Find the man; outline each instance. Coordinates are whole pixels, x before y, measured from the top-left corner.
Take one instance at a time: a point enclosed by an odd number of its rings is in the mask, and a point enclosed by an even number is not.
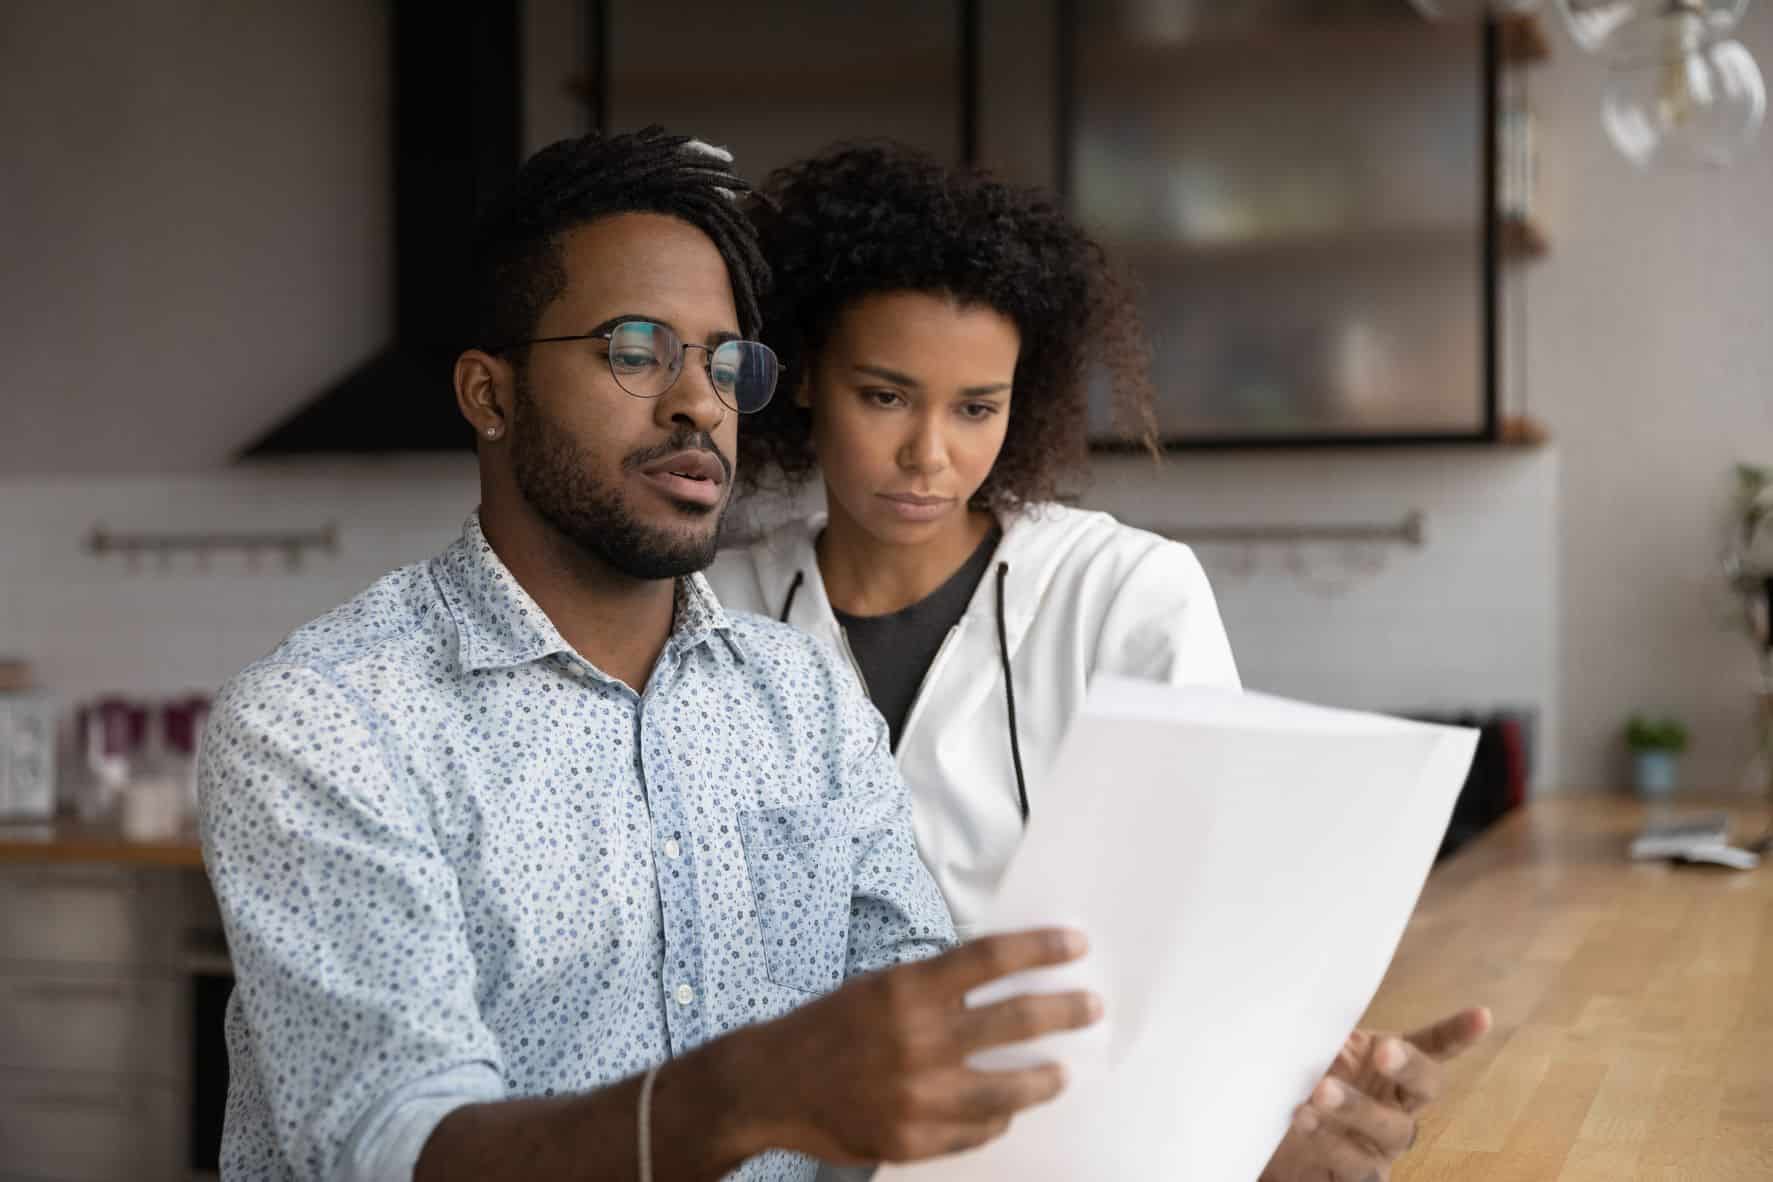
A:
[[[636,1178],[644,1160],[658,1179],[811,1177],[804,1152],[842,1161],[921,1157],[980,1142],[1061,1084],[1053,1068],[987,1077],[963,1065],[971,1050],[1092,1021],[1096,1002],[1076,994],[966,1011],[964,993],[996,975],[1074,958],[1080,946],[1063,932],[1006,938],[875,976],[806,1006],[846,978],[933,956],[953,943],[947,912],[913,848],[906,799],[878,716],[814,641],[781,625],[725,616],[702,580],[729,491],[738,410],[767,393],[768,358],[749,345],[720,348],[755,333],[759,262],[726,165],[679,138],[653,133],[559,144],[535,158],[487,221],[478,253],[486,349],[464,352],[454,374],[459,403],[480,441],[481,508],[441,558],[392,574],[240,675],[222,693],[207,740],[201,794],[206,858],[226,919],[239,982],[227,1016],[233,1077],[223,1154],[230,1178]]]
[[[456,362],[457,402],[480,442],[481,503],[459,542],[434,561],[393,573],[241,674],[221,694],[206,741],[201,798],[206,859],[226,919],[239,982],[227,1018],[233,1076],[223,1156],[229,1178],[810,1179],[813,1156],[840,1163],[923,1158],[979,1144],[1063,1086],[1056,1067],[986,1075],[965,1065],[973,1051],[1092,1023],[1101,1005],[1087,993],[1027,997],[969,1011],[964,996],[992,978],[1076,958],[1082,938],[1059,930],[995,937],[949,952],[953,929],[910,837],[908,804],[879,719],[845,671],[811,639],[765,620],[726,616],[701,579],[730,493],[737,418],[773,392],[774,360],[754,343],[762,263],[732,194],[744,187],[723,161],[688,140],[653,132],[559,143],[534,158],[486,220],[477,249],[481,344]],[[1320,1096],[1270,1167],[1276,1178],[1332,1177],[1395,1155],[1414,1126],[1406,1111],[1439,1086],[1432,1058],[1400,1042],[1350,1055],[1339,1105]]]

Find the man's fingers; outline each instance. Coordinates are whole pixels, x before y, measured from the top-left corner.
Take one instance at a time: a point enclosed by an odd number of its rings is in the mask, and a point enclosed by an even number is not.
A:
[[[1029,1068],[1003,1071],[980,1071],[959,1067],[922,1079],[903,1098],[904,1105],[894,1117],[901,1138],[929,1135],[945,1129],[978,1128],[990,1125],[1005,1125],[1015,1114],[1055,1099],[1063,1090],[1066,1080],[1064,1069],[1056,1064],[1044,1064]],[[900,1145],[902,1154],[921,1156],[914,1148]]]
[[[996,1118],[972,1124],[953,1126],[949,1131],[939,1155],[952,1154],[979,1147],[1003,1135],[1010,1128],[1011,1118],[1006,1116]]]
[[[942,990],[957,998],[980,985],[1019,972],[1064,964],[1080,958],[1087,950],[1087,941],[1081,932],[1070,929],[1052,928],[1002,934],[984,937],[922,964],[919,969]]]
[[[953,1119],[974,1122],[1008,1118],[1026,1109],[1050,1102],[1064,1090],[1066,1078],[1063,1068],[1056,1064],[1044,1064],[1036,1067],[1011,1071],[966,1071],[959,1081],[948,1114]]]
[[[1486,1007],[1476,1007],[1459,1012],[1407,1036],[1407,1041],[1426,1054],[1441,1060],[1452,1058],[1466,1050],[1489,1032],[1493,1021],[1491,1013]]]
[[[958,1020],[955,1038],[967,1052],[1025,1041],[1052,1033],[1081,1029],[1094,1024],[1102,1016],[1102,1003],[1094,994],[1082,992],[1048,994],[1026,994],[966,1011]]]
[[[889,1162],[914,1162],[961,1152],[978,1147],[998,1138],[1009,1128],[1010,1118],[1002,1117],[986,1121],[931,1124],[905,1131],[889,1139],[879,1155],[882,1160]]]
[[[1385,1161],[1394,1161],[1408,1150],[1415,1139],[1416,1125],[1414,1118],[1400,1108],[1376,1101],[1355,1088],[1334,1080],[1324,1080],[1314,1091],[1310,1104],[1322,1128],[1332,1131],[1340,1130],[1357,1144],[1371,1146]]]
[[[1017,1113],[1053,1099],[1063,1090],[1066,1078],[1063,1068],[1054,1063],[1030,1068],[997,1072],[980,1072],[958,1067],[921,1080],[907,1093],[871,1151],[875,1159],[894,1162],[918,1161],[971,1149],[1001,1136]]]
[[[1371,1069],[1382,1079],[1389,1082],[1404,1110],[1412,1113],[1436,1101],[1442,1089],[1444,1076],[1440,1063],[1409,1042],[1399,1038],[1388,1036],[1377,1041],[1371,1054]]]
[[[1324,1121],[1312,1104],[1300,1108],[1295,1116],[1294,1125],[1297,1133],[1309,1140],[1309,1159],[1323,1174],[1313,1173],[1312,1178],[1325,1177],[1330,1182],[1374,1182],[1387,1176],[1388,1162],[1370,1145],[1351,1136],[1345,1127]]]

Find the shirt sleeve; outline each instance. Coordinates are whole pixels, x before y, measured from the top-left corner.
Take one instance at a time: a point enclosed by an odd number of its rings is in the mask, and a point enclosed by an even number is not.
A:
[[[456,879],[432,832],[429,811],[416,789],[403,779],[365,704],[317,670],[267,663],[245,671],[221,693],[205,738],[199,788],[201,832],[207,868],[219,901],[236,970],[235,1004],[249,1034],[250,1054],[231,1068],[253,1074],[275,1127],[265,1131],[294,1178],[334,1178],[359,1131],[399,1126],[371,1118],[404,1088],[469,1065],[480,1068],[462,1101],[500,1098],[503,1074],[497,1042],[482,1020]]]
[[[1175,685],[1241,688],[1240,678],[1210,584],[1193,550],[1179,543],[1160,539],[1136,562],[1120,584],[1104,616],[1091,673],[1112,673]]]
[[[375,1105],[347,1140],[333,1182],[410,1182],[423,1148],[439,1123],[452,1111],[469,1103],[502,1099],[505,1094],[501,1078],[483,1063],[472,1063],[408,1083]]]
[[[833,668],[830,678],[842,747],[840,792],[853,803],[854,863],[846,976],[853,977],[902,963],[927,959],[958,943],[945,901],[918,852],[912,827],[910,795],[893,756],[886,724],[849,671]],[[828,665],[837,659],[824,652]]]

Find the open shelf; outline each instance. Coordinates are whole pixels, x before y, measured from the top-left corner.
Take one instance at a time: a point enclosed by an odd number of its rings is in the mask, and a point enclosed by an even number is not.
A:
[[[1205,35],[1169,45],[1107,39],[1080,44],[1077,59],[1080,80],[1093,91],[1148,90],[1155,87],[1167,93],[1180,82],[1203,84],[1212,79],[1247,77],[1255,67],[1277,70],[1377,57],[1403,60],[1430,55],[1457,54],[1469,48],[1476,33],[1451,23],[1431,24],[1416,19],[1380,22],[1322,23],[1287,26],[1258,26],[1232,33]]]
[[[1271,233],[1219,240],[1151,239],[1104,239],[1104,248],[1126,265],[1158,269],[1208,264],[1272,263],[1288,264],[1322,258],[1337,264],[1361,257],[1407,258],[1436,252],[1476,250],[1481,227],[1475,222],[1468,224],[1397,226],[1350,226],[1316,230],[1280,230]]]

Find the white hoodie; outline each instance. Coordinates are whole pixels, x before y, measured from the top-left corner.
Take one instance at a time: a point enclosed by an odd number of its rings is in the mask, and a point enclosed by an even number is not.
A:
[[[915,833],[924,859],[944,893],[962,939],[972,936],[1023,831],[1016,752],[1031,814],[1039,812],[1044,794],[1058,789],[1045,775],[1095,673],[1111,672],[1174,684],[1238,686],[1238,675],[1211,589],[1195,556],[1186,546],[1119,523],[1106,514],[1043,503],[1002,518],[1003,537],[968,607],[932,662],[900,734],[896,759],[913,795]],[[780,618],[801,627],[849,657],[848,645],[827,596],[813,546],[826,520],[822,515],[785,525],[751,546],[723,552],[707,574],[724,607]],[[1004,677],[1006,658],[1013,677],[1014,747]]]

